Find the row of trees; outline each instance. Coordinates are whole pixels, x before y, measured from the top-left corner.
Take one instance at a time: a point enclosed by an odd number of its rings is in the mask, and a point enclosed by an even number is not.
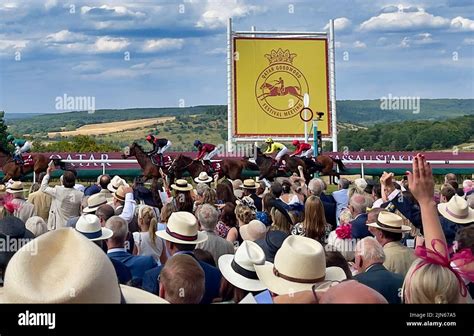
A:
[[[450,119],[443,121],[411,121],[383,124],[379,124],[363,129],[355,131],[343,130],[339,132],[338,137],[340,150],[346,147],[352,150],[361,150],[359,149],[372,150],[404,151],[421,150],[435,150],[452,148],[454,146],[473,140],[474,136],[474,115]]]
[[[98,142],[91,137],[83,135],[80,135],[66,140],[62,140],[55,142],[48,143],[44,143],[40,141],[35,141],[33,145],[32,152],[80,152],[84,153],[91,152],[103,152],[120,151],[120,147],[110,143],[102,143]]]

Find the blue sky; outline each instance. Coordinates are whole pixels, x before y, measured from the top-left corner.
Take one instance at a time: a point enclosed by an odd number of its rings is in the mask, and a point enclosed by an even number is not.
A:
[[[474,98],[474,0],[394,1],[345,0],[259,1],[254,0],[112,1],[0,0],[0,109],[12,113],[31,112],[55,112],[55,98],[62,95],[95,97],[96,108],[114,108],[178,106],[181,100],[186,105],[226,104],[226,21],[229,16],[233,17],[235,30],[248,30],[253,25],[262,30],[301,30],[322,31],[330,18],[336,19],[336,87],[338,99],[378,99],[389,94],[393,96],[420,96],[424,98]]]

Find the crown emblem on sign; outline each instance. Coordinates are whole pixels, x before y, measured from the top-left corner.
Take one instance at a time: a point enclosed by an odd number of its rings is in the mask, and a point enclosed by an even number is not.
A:
[[[264,55],[268,60],[270,64],[277,63],[291,63],[292,65],[293,60],[297,55],[293,53],[291,53],[288,49],[284,51],[280,47],[276,52],[273,48],[270,53],[271,54],[266,54]]]

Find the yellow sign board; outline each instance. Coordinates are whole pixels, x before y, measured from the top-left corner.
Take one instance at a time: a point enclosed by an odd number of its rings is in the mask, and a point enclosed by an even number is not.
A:
[[[300,113],[303,108],[303,94],[308,93],[310,97],[310,107],[316,117],[316,112],[323,112],[323,116],[318,123],[318,130],[326,137],[332,136],[330,126],[327,43],[327,39],[295,39],[236,37],[234,41],[234,137],[302,137],[304,133],[304,123],[300,117]],[[311,117],[309,112],[306,118]]]

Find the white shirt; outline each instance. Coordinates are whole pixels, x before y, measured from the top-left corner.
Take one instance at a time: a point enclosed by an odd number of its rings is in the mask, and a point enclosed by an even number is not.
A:
[[[155,237],[155,243],[151,242],[150,236],[148,232],[133,232],[134,241],[138,249],[138,255],[143,256],[152,256],[159,266],[161,264],[160,259],[164,246],[164,243],[162,239],[158,237]]]

